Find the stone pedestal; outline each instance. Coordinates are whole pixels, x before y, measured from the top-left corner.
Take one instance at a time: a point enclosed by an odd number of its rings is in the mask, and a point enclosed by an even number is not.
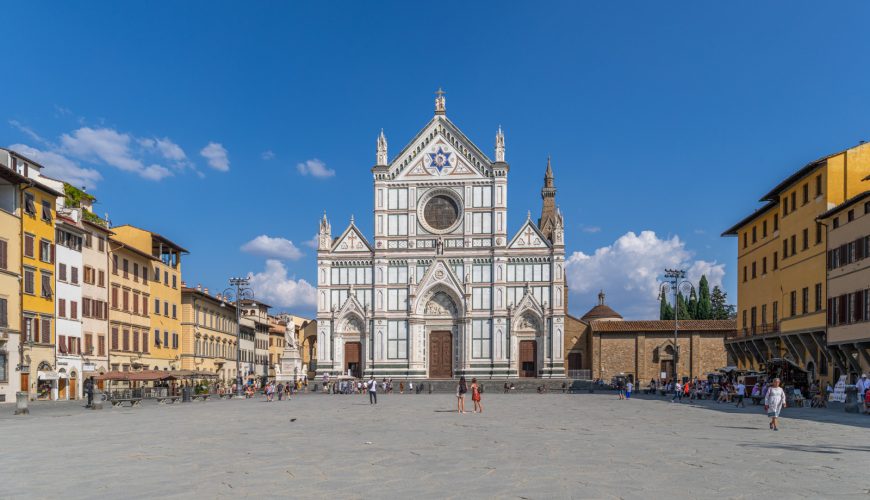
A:
[[[302,358],[296,346],[289,343],[288,344],[281,356],[279,370],[277,370],[276,381],[285,383],[289,382],[293,383],[303,378]]]
[[[29,396],[28,392],[18,391],[20,392],[16,392],[16,406],[15,415],[24,415],[29,414],[28,401],[29,403]]]
[[[854,386],[847,386],[845,390],[846,399],[844,408],[846,412],[851,413],[859,413],[859,405],[857,395],[857,388]]]

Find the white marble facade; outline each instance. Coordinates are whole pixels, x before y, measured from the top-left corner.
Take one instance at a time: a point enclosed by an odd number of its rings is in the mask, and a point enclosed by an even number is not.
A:
[[[497,131],[494,162],[483,153],[447,118],[444,95],[437,95],[435,115],[402,152],[389,160],[384,132],[377,139],[376,164],[373,168],[374,239],[366,238],[352,220],[336,238],[325,213],[319,224],[318,283],[318,374],[411,378],[454,378],[462,375],[481,378],[564,377],[563,338],[565,320],[564,223],[555,204],[552,170],[547,162],[541,219],[534,221],[529,213],[517,231],[510,235],[507,214],[509,165],[505,161],[504,135]]]

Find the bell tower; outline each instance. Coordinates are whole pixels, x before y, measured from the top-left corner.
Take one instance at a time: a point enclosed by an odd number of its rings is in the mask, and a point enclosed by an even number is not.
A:
[[[556,188],[554,184],[554,177],[551,165],[551,160],[548,155],[546,170],[544,180],[544,185],[541,191],[542,201],[543,199],[541,216],[538,222],[538,226],[546,237],[553,242],[553,234],[556,227],[557,217],[555,202]]]

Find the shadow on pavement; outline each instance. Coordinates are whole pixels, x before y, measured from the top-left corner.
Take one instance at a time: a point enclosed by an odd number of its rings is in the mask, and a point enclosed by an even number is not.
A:
[[[801,408],[787,407],[782,412],[782,417],[786,420],[791,419],[840,424],[862,428],[870,428],[870,416],[862,414],[846,413],[840,405],[834,408]],[[670,396],[663,397],[647,395],[638,395],[633,398],[660,402],[674,406],[684,405],[698,408],[733,414],[751,414],[764,417],[764,405],[749,405],[744,408],[736,408],[733,403],[719,403],[709,400],[683,400],[683,402],[670,403]]]
[[[839,454],[845,451],[855,451],[870,452],[870,446],[845,446],[815,445],[811,446],[807,445],[779,443],[741,443],[737,446],[746,447],[780,449],[792,451],[798,451],[810,453],[831,454]]]

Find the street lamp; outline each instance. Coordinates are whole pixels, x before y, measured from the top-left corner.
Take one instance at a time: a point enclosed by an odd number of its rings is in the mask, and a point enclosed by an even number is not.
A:
[[[678,296],[681,292],[684,296],[690,296],[694,288],[692,284],[686,280],[686,271],[677,269],[665,269],[664,277],[664,281],[661,286],[661,293],[664,297],[672,290],[674,297],[674,319],[675,323],[674,332],[673,376],[674,384],[677,384],[677,375],[679,357],[678,334],[679,325],[678,320],[679,311]]]
[[[240,320],[240,302],[245,299],[254,300],[254,292],[249,286],[250,282],[249,278],[234,277],[229,279],[230,287],[224,290],[222,294],[222,298],[221,307],[225,307],[227,302],[234,302],[236,310],[236,335],[237,339],[236,368],[237,373],[236,380],[236,396],[241,398],[242,394],[241,355]]]

